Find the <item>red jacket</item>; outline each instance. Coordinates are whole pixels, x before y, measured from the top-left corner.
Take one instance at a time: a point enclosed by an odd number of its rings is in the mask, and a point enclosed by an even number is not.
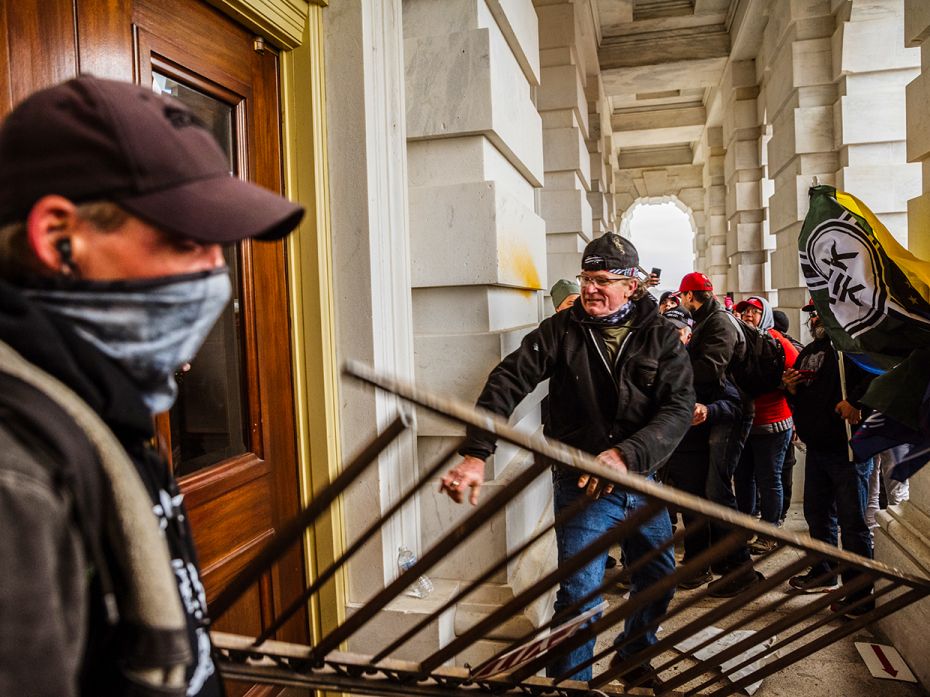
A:
[[[767,425],[780,422],[790,418],[792,414],[785,398],[784,393],[780,388],[771,392],[761,395],[754,400],[755,414],[753,426]],[[799,353],[792,343],[784,337],[781,333],[774,329],[770,329],[769,333],[781,343],[785,353],[785,368],[793,367]]]

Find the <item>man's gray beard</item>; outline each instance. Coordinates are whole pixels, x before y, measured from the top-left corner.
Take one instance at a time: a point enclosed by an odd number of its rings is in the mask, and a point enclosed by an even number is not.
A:
[[[811,328],[811,332],[812,336],[815,340],[821,340],[827,337],[827,332],[824,326],[818,324]]]

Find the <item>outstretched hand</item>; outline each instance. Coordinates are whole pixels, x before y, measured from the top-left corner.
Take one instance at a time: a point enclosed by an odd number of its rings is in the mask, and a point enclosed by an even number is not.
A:
[[[473,506],[477,504],[480,490],[484,480],[484,461],[474,456],[465,456],[455,467],[451,468],[441,480],[439,492],[448,494],[451,499],[457,503],[463,503],[465,496],[465,491],[470,488],[469,502]]]

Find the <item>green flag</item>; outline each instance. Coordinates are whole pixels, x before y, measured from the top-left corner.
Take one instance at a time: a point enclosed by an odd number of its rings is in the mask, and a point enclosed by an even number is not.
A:
[[[810,208],[799,235],[799,253],[802,271],[816,309],[834,345],[867,371],[884,374],[875,380],[862,402],[907,425],[915,427],[917,416],[912,407],[923,397],[926,384],[915,384],[915,377],[928,374],[924,362],[930,342],[930,263],[915,257],[899,244],[868,208],[854,197],[827,185],[810,188]]]

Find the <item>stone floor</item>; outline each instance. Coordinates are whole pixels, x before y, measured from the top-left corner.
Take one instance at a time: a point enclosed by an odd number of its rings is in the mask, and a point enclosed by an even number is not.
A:
[[[855,646],[855,642],[889,643],[869,631],[864,630],[854,633],[835,644],[829,646],[765,679],[753,697],[922,697],[928,694],[919,684],[872,677]],[[705,611],[720,600],[705,599],[675,619],[674,625],[679,626],[695,616],[701,609]],[[807,531],[801,511],[793,507],[785,524],[789,530]],[[746,612],[750,612],[762,602],[774,600],[774,591],[746,607]],[[610,637],[605,636],[598,641],[597,652],[607,647]],[[653,665],[659,665],[676,654],[668,653],[653,661]],[[607,659],[595,666],[595,675],[607,667]],[[788,612],[794,604],[790,601],[778,609],[782,612]],[[684,598],[689,591],[679,591],[676,598]],[[683,661],[676,669],[684,669],[690,664]],[[797,554],[792,550],[785,550],[781,554]],[[634,690],[631,694],[650,694]],[[684,687],[694,689],[696,683]],[[673,673],[663,673],[667,679]],[[766,572],[764,564],[759,570]],[[710,690],[720,688],[719,683]]]

